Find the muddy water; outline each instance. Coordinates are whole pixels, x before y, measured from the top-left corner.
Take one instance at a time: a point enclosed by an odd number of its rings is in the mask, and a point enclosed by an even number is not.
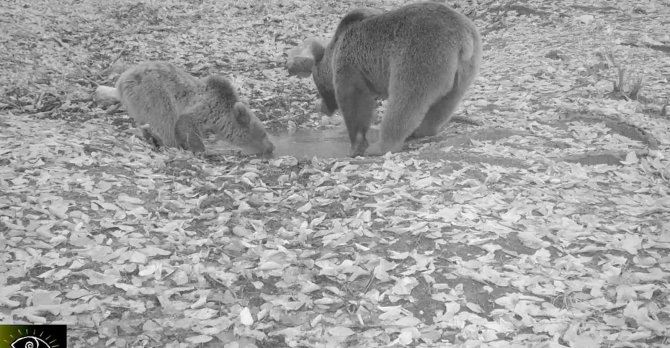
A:
[[[270,137],[275,146],[274,157],[288,155],[298,158],[310,158],[314,157],[323,158],[349,158],[350,144],[346,129],[343,125],[335,128],[315,130],[311,129],[302,129],[291,132],[275,133]],[[461,134],[448,134],[444,133],[430,139],[418,140],[439,143],[443,146],[467,147],[471,139],[476,139],[481,141],[488,140],[494,141],[521,133],[515,131],[499,128],[493,129],[483,129]],[[376,127],[368,131],[367,138],[369,143],[375,142],[379,135],[379,131]]]
[[[292,132],[284,131],[275,131],[269,136],[275,147],[274,154],[269,157],[292,156],[300,159],[323,158],[349,158],[350,144],[348,135],[344,124],[333,128],[323,129],[300,129]],[[434,137],[410,141],[427,142],[439,144],[438,148],[448,146],[460,148],[469,146],[472,139],[483,141],[495,141],[515,135],[521,135],[525,133],[519,131],[501,128],[489,128],[457,133],[446,131]],[[216,151],[222,151],[240,149],[224,142],[219,142],[207,147]],[[379,138],[379,131],[376,127],[368,131],[367,137],[369,144]],[[434,153],[430,152],[428,155],[443,157],[447,156],[442,150]]]
[[[299,159],[310,159],[314,157],[323,158],[345,158],[349,157],[350,145],[348,134],[344,126],[326,129],[300,129],[292,132],[286,131],[274,131],[268,135],[275,146],[273,154],[265,157],[293,156]],[[207,141],[206,146],[211,156],[240,153],[246,155],[254,154],[225,141],[216,141],[212,136]],[[369,131],[368,139],[374,139],[376,135],[374,131]]]
[[[346,128],[342,126],[334,128],[317,130],[309,129],[300,129],[293,132],[288,132],[276,133],[270,137],[275,146],[274,156],[280,156],[290,155],[299,158],[310,158],[314,157],[323,158],[343,158],[349,156],[350,147],[350,143]],[[370,131],[368,136],[369,142],[374,138],[374,132]]]

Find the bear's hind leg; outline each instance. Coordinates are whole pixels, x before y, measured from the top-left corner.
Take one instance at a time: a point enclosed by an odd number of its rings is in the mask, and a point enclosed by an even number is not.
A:
[[[363,155],[368,145],[366,135],[374,114],[376,104],[374,96],[364,83],[354,83],[357,81],[347,81],[347,83],[342,83],[338,89],[336,95],[338,104],[346,124],[351,144],[351,156],[354,157],[359,155]]]
[[[438,97],[437,95],[422,93],[418,91],[399,91],[403,94],[393,93],[390,94],[387,108],[383,117],[381,125],[381,132],[380,139],[371,145],[366,151],[366,155],[382,155],[387,152],[396,152],[401,150],[405,141],[421,123],[430,107]]]
[[[411,136],[413,138],[432,136],[436,135],[440,130],[443,125],[447,123],[452,116],[455,110],[458,106],[464,94],[465,90],[455,89],[434,103],[430,108],[426,114],[418,128],[415,129]]]

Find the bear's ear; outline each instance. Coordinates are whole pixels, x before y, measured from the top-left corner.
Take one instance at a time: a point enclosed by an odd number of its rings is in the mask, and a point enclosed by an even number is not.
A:
[[[324,43],[321,39],[311,38],[306,40],[301,44],[288,51],[288,57],[286,62],[286,66],[290,76],[296,75],[300,77],[307,77],[311,74],[313,66],[322,59],[325,49]]]
[[[233,107],[233,112],[235,119],[237,123],[243,126],[248,126],[251,121],[251,117],[252,113],[251,112],[246,105],[241,102],[236,102]]]

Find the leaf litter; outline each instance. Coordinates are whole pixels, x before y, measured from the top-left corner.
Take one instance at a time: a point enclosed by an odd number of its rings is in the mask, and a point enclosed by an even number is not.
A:
[[[614,12],[572,13],[578,6],[528,2],[554,15],[486,12],[485,6],[471,8],[487,44],[481,76],[460,109],[479,118],[485,127],[453,125],[430,141],[410,143],[403,153],[372,159],[298,159],[288,156],[268,160],[230,156],[207,161],[173,149],[156,153],[140,140],[115,130],[110,116],[81,97],[91,86],[74,83],[76,74],[103,83],[107,77],[89,75],[121,51],[135,47],[124,59],[172,57],[195,72],[230,68],[243,95],[268,123],[286,126],[292,122],[308,128],[320,123],[320,116],[309,109],[315,94],[309,80],[288,79],[282,69],[283,52],[309,34],[328,35],[351,3],[325,11],[320,5],[283,2],[190,5],[178,1],[163,5],[139,1],[114,12],[103,6],[98,15],[90,2],[66,25],[47,19],[57,41],[36,41],[43,54],[62,46],[48,63],[68,79],[30,87],[41,71],[26,77],[8,61],[2,67],[23,91],[3,87],[0,149],[0,322],[67,323],[71,345],[276,347],[285,346],[635,347],[666,346],[670,335],[669,278],[670,259],[669,120],[649,113],[647,107],[663,97],[662,76],[670,67],[662,53],[616,44],[616,37],[634,37],[637,18],[609,30],[596,31],[631,10],[622,2]],[[648,76],[645,94],[650,101],[608,99],[597,75],[580,75],[598,62],[594,49],[612,49]],[[611,128],[612,116],[645,130],[658,142],[656,149]],[[143,24],[126,30],[127,39],[102,44],[106,31],[94,35],[97,26],[120,27],[133,12]],[[655,40],[664,40],[659,22],[668,8],[651,4],[636,5],[647,12]],[[597,153],[615,154],[618,162],[586,166],[568,159]],[[199,21],[179,46],[177,27],[199,15]],[[36,1],[31,11],[12,11],[32,20],[44,16],[38,8],[54,6]],[[79,52],[90,58],[81,72],[65,58]],[[205,24],[221,12],[226,14],[213,31]],[[216,40],[233,29],[239,36],[228,35],[226,50]],[[543,56],[549,50],[560,50],[560,62]],[[105,57],[93,58],[86,47],[96,47]],[[30,25],[19,47],[34,38]],[[36,99],[48,92],[60,99]],[[390,8],[397,5],[380,1],[375,6]],[[489,30],[500,21],[505,29]]]

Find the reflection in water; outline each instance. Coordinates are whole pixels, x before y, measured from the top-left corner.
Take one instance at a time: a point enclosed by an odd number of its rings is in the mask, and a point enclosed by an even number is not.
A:
[[[345,158],[349,157],[350,145],[348,134],[344,126],[326,129],[299,129],[293,132],[281,131],[269,135],[271,140],[276,147],[272,155],[263,157],[269,158],[289,155],[301,159],[310,159],[314,157],[323,158]],[[213,136],[206,140],[206,145],[209,153],[213,155],[220,154],[236,154],[251,155],[239,147],[224,141],[215,141]],[[368,141],[375,139],[376,131],[371,129],[368,133]]]
[[[349,156],[350,146],[349,138],[346,130],[343,126],[334,128],[318,130],[308,129],[299,129],[291,133],[285,132],[274,134],[271,139],[275,146],[274,156],[282,156],[289,155],[298,158],[310,158],[315,157],[322,158],[340,158]]]
[[[334,128],[324,129],[300,129],[293,132],[284,131],[269,135],[275,147],[274,155],[267,157],[292,156],[300,159],[323,158],[349,158],[350,142],[346,128],[342,125]],[[461,134],[449,134],[445,132],[437,136],[412,141],[438,143],[442,147],[448,146],[461,147],[470,146],[472,139],[494,142],[515,135],[524,135],[524,132],[502,128],[490,128],[465,132]],[[207,143],[208,150],[212,149],[212,152],[239,151],[239,148],[222,141],[212,144]],[[373,143],[379,136],[379,128],[372,128],[368,131],[367,138],[369,143]]]
[[[334,128],[324,129],[300,129],[293,132],[284,131],[275,133],[269,137],[275,146],[275,150],[272,156],[266,157],[292,156],[300,159],[323,158],[349,158],[350,142],[346,128],[342,125]],[[480,141],[489,141],[494,142],[516,135],[527,135],[524,132],[505,128],[486,128],[477,130],[458,133],[452,132],[444,132],[436,136],[413,140],[409,141],[421,143],[433,143],[442,148],[449,146],[461,148],[470,146],[473,139]],[[228,145],[224,142],[220,141],[212,146],[208,145],[208,149],[219,151],[235,149],[240,150],[236,147]],[[372,143],[379,138],[379,128],[370,128],[367,135],[368,142]]]

